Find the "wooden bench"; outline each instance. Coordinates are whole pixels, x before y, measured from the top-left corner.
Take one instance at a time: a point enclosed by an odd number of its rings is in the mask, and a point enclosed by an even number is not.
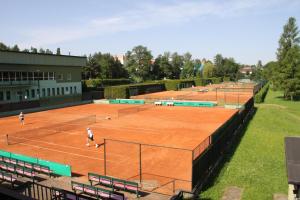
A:
[[[88,173],[88,178],[91,184],[92,185],[95,181],[97,185],[98,184],[110,187],[114,190],[117,189],[134,193],[137,195],[138,198],[139,194],[138,183],[121,179],[114,178],[109,176],[100,175],[92,173]]]
[[[76,192],[80,192],[88,195],[96,197],[98,200],[98,198],[109,199],[119,200],[123,200],[125,199],[124,194],[123,194],[116,192],[107,190],[102,188],[94,187],[94,186],[81,183],[73,181],[71,181],[71,186],[73,191],[77,194]]]
[[[27,177],[32,178],[33,183],[34,181],[34,179],[36,175],[34,171],[31,169],[24,167],[16,165],[10,163],[0,162],[0,169],[11,172],[12,173],[17,175],[18,177],[18,175]]]
[[[11,185],[13,189],[14,187],[14,182],[18,179],[12,174],[10,174],[0,170],[0,180],[7,182],[9,182]]]

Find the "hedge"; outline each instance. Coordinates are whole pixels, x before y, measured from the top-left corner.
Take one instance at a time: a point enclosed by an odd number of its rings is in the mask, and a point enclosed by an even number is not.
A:
[[[268,83],[255,95],[254,99],[255,103],[263,103],[266,95],[268,91],[269,87],[269,84]]]
[[[109,99],[113,99],[120,98],[125,99],[129,98],[129,87],[127,86],[112,86],[110,87],[105,87],[104,92],[104,98]]]
[[[130,84],[131,82],[131,80],[129,79],[91,79],[89,80],[85,80],[84,83],[86,84],[87,88],[94,88],[108,86],[122,85],[126,84]]]

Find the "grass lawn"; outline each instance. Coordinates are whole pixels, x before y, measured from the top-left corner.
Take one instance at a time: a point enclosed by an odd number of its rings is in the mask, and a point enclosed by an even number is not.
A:
[[[268,200],[272,199],[274,193],[287,193],[288,187],[285,163],[284,144],[284,136],[300,135],[300,101],[296,102],[285,101],[280,97],[283,93],[269,90],[264,103],[256,105],[257,111],[247,128],[245,134],[235,152],[229,161],[225,164],[220,173],[216,178],[212,186],[201,193],[201,198],[206,199],[220,199],[224,191],[227,186],[237,186],[244,189],[243,196],[243,200]]]

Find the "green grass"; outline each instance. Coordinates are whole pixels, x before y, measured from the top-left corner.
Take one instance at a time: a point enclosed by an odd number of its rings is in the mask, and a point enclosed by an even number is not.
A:
[[[267,95],[264,104],[257,104],[257,112],[250,122],[240,143],[230,160],[225,164],[220,173],[216,178],[211,187],[202,192],[201,198],[206,199],[220,199],[226,187],[231,186],[237,186],[244,189],[242,200],[267,200],[272,199],[274,193],[283,193],[287,194],[288,187],[285,163],[284,144],[284,136],[300,135],[300,102],[294,102],[286,101],[279,97],[283,94],[270,90]]]

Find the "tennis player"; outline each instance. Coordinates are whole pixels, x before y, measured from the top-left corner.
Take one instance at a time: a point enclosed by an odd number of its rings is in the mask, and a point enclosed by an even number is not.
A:
[[[19,115],[19,120],[22,125],[24,125],[24,115],[21,111]]]
[[[95,147],[97,148],[100,146],[97,144],[96,143],[94,140],[94,135],[93,131],[89,128],[87,128],[87,144],[85,145],[90,146],[90,141],[95,143]]]

